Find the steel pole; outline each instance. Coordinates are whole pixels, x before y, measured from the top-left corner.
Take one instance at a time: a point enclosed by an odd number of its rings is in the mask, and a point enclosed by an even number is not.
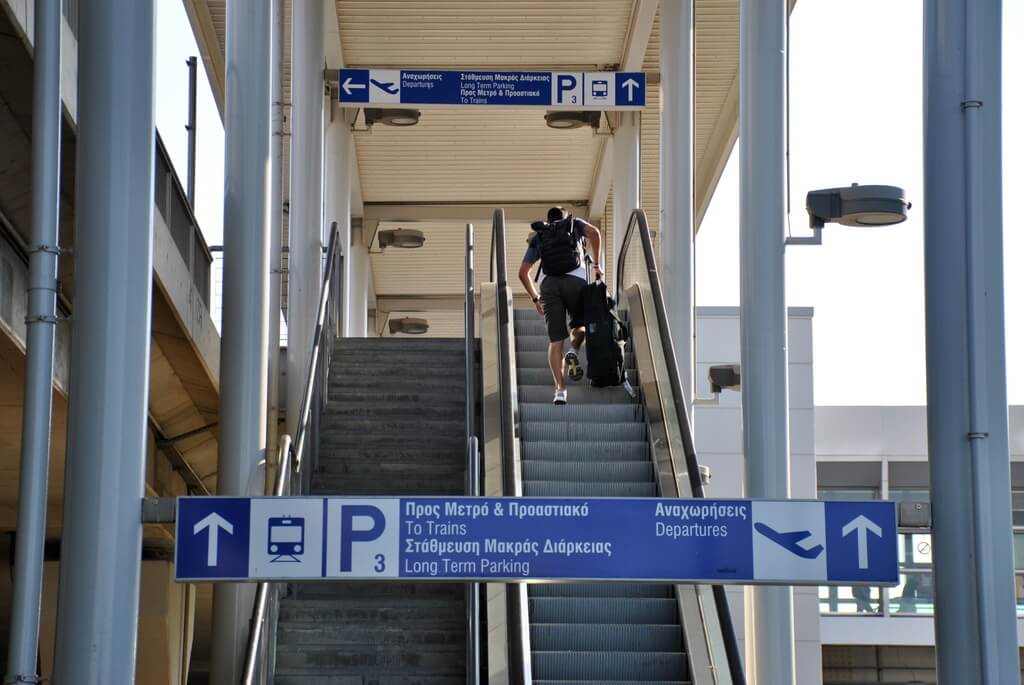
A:
[[[63,528],[54,684],[103,685],[134,682],[142,541],[140,503],[144,493],[149,386],[154,188],[154,16],[152,3],[129,0],[95,0],[79,16],[78,87],[83,94],[78,110],[76,270]]]
[[[784,249],[785,231],[785,92],[786,0],[740,0],[740,93],[739,148],[740,176],[740,231],[742,415],[747,497],[754,499],[780,499],[789,497],[788,363]],[[792,590],[788,587],[761,586],[752,588],[752,616],[748,624],[753,627],[753,662],[747,669],[757,685],[795,682]]]
[[[32,145],[32,217],[26,328],[26,359],[24,405],[22,420],[21,463],[18,497],[18,524],[14,562],[10,637],[6,682],[22,682],[36,677],[43,573],[43,549],[45,541],[48,474],[52,415],[53,368],[56,313],[61,130],[62,122],[60,84],[61,70],[61,8],[58,0],[36,0],[34,35],[34,82]]]
[[[306,0],[292,3],[291,95],[292,99],[289,234],[287,379],[287,423],[289,434],[296,435],[298,416],[305,391],[307,368],[318,304],[322,258],[323,197],[324,94],[323,89],[324,45],[322,32],[323,0]]]
[[[694,311],[693,138],[693,39],[694,17],[692,0],[675,0],[661,5],[661,190],[660,242],[663,282],[667,286],[666,301],[680,379],[687,411],[691,411],[694,394],[694,362],[695,340]]]
[[[271,137],[269,211],[270,241],[269,256],[268,365],[268,412],[266,445],[272,448],[278,444],[278,428],[280,416],[280,356],[282,268],[283,187],[282,178],[284,114],[282,79],[283,55],[284,0],[271,0],[272,23],[271,34]],[[266,485],[271,486],[273,482],[268,468]]]
[[[1019,680],[1010,506],[1003,284],[1001,142],[1001,3],[997,0],[940,0],[925,4],[925,271],[929,461],[931,477],[936,594],[936,651],[939,683],[1005,683]]]
[[[196,127],[197,117],[196,109],[197,105],[197,58],[193,56],[186,61],[188,72],[188,122],[186,126],[188,133],[187,184],[187,200],[190,208],[195,209],[195,185],[196,163],[196,141],[197,131]]]
[[[220,438],[217,490],[220,495],[262,495],[266,478],[260,469],[266,454],[269,279],[269,199],[271,76],[271,0],[230,0],[227,6],[226,25],[224,264],[222,347],[220,379],[221,395]],[[239,681],[254,593],[252,585],[220,584],[214,588],[211,663],[211,683],[235,683]]]
[[[617,264],[622,241],[632,211],[640,206],[640,165],[639,142],[639,112],[623,112],[619,114],[618,125],[613,136],[613,183],[614,201],[613,205],[612,264]],[[609,289],[614,291],[613,284],[609,282]]]

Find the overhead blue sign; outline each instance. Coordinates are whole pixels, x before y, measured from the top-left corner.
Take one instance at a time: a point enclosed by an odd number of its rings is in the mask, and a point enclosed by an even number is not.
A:
[[[897,580],[896,506],[890,502],[852,502],[728,500],[489,498],[445,497],[400,498],[286,497],[247,498],[185,497],[178,500],[175,568],[178,581],[242,581],[296,579],[426,579],[458,581],[603,580],[821,585],[826,584],[895,584]]]
[[[344,106],[378,106],[413,105],[420,107],[442,106],[501,107],[542,107],[548,109],[581,110],[640,110],[646,105],[646,75],[642,72],[560,72],[538,71],[459,71],[404,69],[341,69],[339,73],[339,103]]]

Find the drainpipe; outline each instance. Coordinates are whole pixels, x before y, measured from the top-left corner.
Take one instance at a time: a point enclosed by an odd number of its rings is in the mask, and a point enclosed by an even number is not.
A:
[[[27,317],[25,390],[22,424],[21,462],[10,637],[6,682],[33,682],[36,677],[46,522],[47,488],[52,413],[53,371],[57,284],[61,119],[61,4],[52,0],[35,0],[34,79],[32,154],[32,216]]]

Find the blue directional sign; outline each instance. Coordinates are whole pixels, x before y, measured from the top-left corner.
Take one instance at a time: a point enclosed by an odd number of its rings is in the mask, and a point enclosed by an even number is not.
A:
[[[896,506],[890,502],[859,502],[635,499],[415,497],[345,498],[341,497],[255,498],[186,497],[178,499],[176,576],[179,581],[244,581],[290,579],[425,579],[457,581],[605,580],[763,584],[895,584],[897,580]]]
[[[581,110],[640,110],[646,105],[646,75],[642,72],[459,71],[410,69],[341,69],[339,73],[339,103],[344,106],[378,106],[413,105],[420,107],[453,106],[486,107],[540,107],[548,109]]]

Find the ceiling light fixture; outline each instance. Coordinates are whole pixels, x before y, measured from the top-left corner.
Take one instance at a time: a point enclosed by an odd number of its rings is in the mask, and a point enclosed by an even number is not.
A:
[[[419,122],[421,114],[419,110],[413,109],[391,108],[387,109],[381,108],[366,108],[364,111],[364,118],[367,126],[371,126],[377,123],[382,123],[389,126],[406,127],[415,125]]]
[[[547,125],[552,128],[566,130],[579,128],[585,126],[589,126],[595,130],[599,128],[601,115],[599,111],[550,111],[545,114],[545,121]]]
[[[387,247],[392,246],[399,248],[418,248],[423,246],[425,242],[425,236],[422,231],[415,229],[411,229],[397,228],[397,229],[378,230],[378,243],[381,250]]]
[[[411,317],[404,317],[400,319],[393,319],[388,321],[389,332],[393,335],[397,334],[420,335],[425,334],[429,329],[429,324],[426,319]]]

